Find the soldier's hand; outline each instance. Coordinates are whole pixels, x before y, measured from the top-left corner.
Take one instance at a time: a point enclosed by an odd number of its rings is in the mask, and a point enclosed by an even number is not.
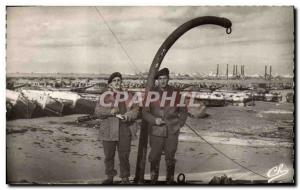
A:
[[[160,118],[156,118],[155,121],[156,125],[160,125],[164,123],[162,119]]]
[[[125,121],[130,121],[129,117],[125,114],[123,115],[122,115]]]
[[[113,114],[117,114],[119,111],[120,110],[116,107],[112,108],[110,113]]]

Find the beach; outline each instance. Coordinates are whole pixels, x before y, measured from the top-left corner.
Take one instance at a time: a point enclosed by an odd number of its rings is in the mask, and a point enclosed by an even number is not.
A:
[[[236,106],[216,107],[207,108],[208,118],[189,118],[186,123],[194,129],[197,133],[221,152],[217,151],[199,137],[186,126],[181,129],[176,157],[177,162],[175,171],[175,175],[182,173],[186,174],[186,179],[206,184],[215,176],[220,176],[225,174],[235,180],[265,180],[264,178],[243,168],[224,156],[223,153],[240,164],[266,177],[268,170],[283,163],[288,170],[287,174],[277,179],[281,182],[293,182],[294,170],[293,162],[294,157],[293,140],[294,136],[293,127],[293,104],[289,103],[256,102],[255,106],[240,107]],[[7,121],[6,129],[7,133],[6,145],[7,153],[6,157],[7,173],[7,184],[29,184],[33,183],[42,184],[99,184],[105,179],[104,168],[104,158],[102,142],[98,140],[98,134],[99,120],[77,124],[76,120],[80,115],[70,115],[61,117],[46,117],[30,119],[22,119]],[[131,168],[131,181],[134,177],[138,146],[138,139],[133,139],[130,158]],[[160,166],[160,179],[164,181],[165,171],[165,163],[163,155]],[[149,179],[149,162],[146,163],[145,179]],[[119,170],[118,154],[115,156],[115,168]],[[120,180],[117,175],[116,180]]]

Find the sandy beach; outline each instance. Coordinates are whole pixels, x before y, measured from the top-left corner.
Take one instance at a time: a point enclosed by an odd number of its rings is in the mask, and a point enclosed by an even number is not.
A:
[[[54,184],[100,184],[105,177],[104,170],[104,158],[102,144],[97,138],[98,130],[97,121],[78,124],[74,121],[79,115],[71,115],[62,117],[47,117],[31,119],[23,119],[8,121],[6,126],[7,134],[7,183],[14,184],[25,183]],[[294,156],[293,147],[293,104],[285,103],[256,102],[255,107],[242,107],[232,106],[207,108],[208,117],[200,119],[190,118],[186,122],[210,143],[239,163],[260,174],[265,176],[270,169],[282,163],[287,167],[288,173],[280,178],[280,182],[292,182],[294,174],[293,160]],[[184,127],[181,131],[178,149],[176,156],[177,162],[175,174],[185,173],[187,180],[196,180],[200,183],[208,183],[213,177],[225,174],[235,180],[252,179],[264,179],[244,169],[223,156],[194,134],[188,127]],[[134,178],[138,144],[138,139],[132,141],[132,148],[130,157],[131,169],[131,179]],[[165,162],[162,156],[160,179],[164,179],[165,173]],[[145,178],[149,180],[149,165],[147,161]],[[116,169],[120,168],[116,154],[115,164]]]

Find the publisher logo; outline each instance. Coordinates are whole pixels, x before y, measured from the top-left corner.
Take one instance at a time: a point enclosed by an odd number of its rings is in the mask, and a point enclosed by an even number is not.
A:
[[[269,183],[287,174],[289,171],[286,166],[286,165],[282,163],[278,165],[273,167],[274,168],[272,168],[267,172],[268,182]]]

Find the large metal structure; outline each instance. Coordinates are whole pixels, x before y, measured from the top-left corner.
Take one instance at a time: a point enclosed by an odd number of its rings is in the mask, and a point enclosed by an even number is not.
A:
[[[149,70],[149,73],[146,85],[146,97],[148,92],[153,86],[155,81],[155,77],[166,54],[173,44],[185,33],[191,29],[199,26],[208,24],[217,25],[226,28],[226,33],[229,34],[231,33],[231,28],[232,24],[230,20],[223,18],[212,16],[202,16],[204,17],[199,17],[191,20],[183,24],[173,31],[163,43],[158,50],[153,60]],[[140,133],[137,159],[135,179],[135,183],[144,183],[144,178],[146,159],[147,154],[148,134],[148,128],[147,124],[143,119]]]

